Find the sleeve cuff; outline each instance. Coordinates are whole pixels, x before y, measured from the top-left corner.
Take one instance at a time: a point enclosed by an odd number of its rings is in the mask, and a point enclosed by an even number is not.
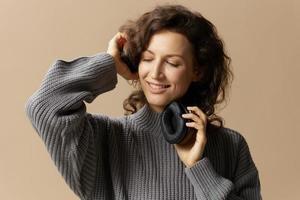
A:
[[[199,161],[193,166],[189,168],[185,168],[185,172],[187,176],[191,182],[194,187],[195,192],[197,197],[199,197],[199,199],[225,199],[225,198],[230,192],[233,188],[233,183],[229,180],[217,174],[210,161],[207,157],[205,157]]]
[[[111,90],[115,88],[118,81],[117,76],[117,72],[115,64],[113,57],[109,54],[104,52],[102,52],[93,56],[88,65],[90,65],[90,69],[88,70],[94,71],[90,77],[91,80],[94,80],[92,84],[90,85],[93,96],[90,97],[85,99],[88,103],[92,102],[94,98],[100,94]],[[90,74],[90,72],[87,73]]]

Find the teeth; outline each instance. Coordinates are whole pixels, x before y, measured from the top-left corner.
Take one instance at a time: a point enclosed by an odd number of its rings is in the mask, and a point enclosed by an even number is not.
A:
[[[149,83],[149,84],[152,88],[157,89],[166,88],[170,86],[166,85],[158,85]]]

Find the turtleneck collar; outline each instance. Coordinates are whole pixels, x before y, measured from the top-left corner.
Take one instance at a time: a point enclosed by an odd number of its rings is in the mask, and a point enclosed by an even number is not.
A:
[[[130,118],[134,121],[135,125],[140,129],[148,131],[152,134],[158,136],[162,137],[162,133],[161,129],[160,118],[162,114],[162,112],[157,112],[152,109],[147,102],[143,107],[139,109],[136,113],[132,114]]]

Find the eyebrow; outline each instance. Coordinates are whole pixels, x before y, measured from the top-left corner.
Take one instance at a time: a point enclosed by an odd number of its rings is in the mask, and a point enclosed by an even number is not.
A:
[[[184,61],[184,57],[182,55],[176,54],[169,54],[165,57],[174,57],[174,56],[182,58]],[[155,53],[150,50],[148,48],[146,51],[152,54],[153,54]]]

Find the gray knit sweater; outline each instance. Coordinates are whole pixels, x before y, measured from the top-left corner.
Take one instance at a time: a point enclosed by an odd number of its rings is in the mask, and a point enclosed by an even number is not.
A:
[[[88,200],[113,199],[123,200],[128,199],[176,199],[180,200],[185,199],[211,200],[228,199],[261,199],[259,175],[250,153],[248,146],[243,136],[234,130],[227,128],[222,128],[216,133],[207,135],[207,142],[203,158],[190,168],[185,167],[177,155],[173,145],[166,142],[163,138],[159,121],[160,113],[152,111],[146,103],[139,111],[132,115],[119,117],[111,117],[100,114],[91,114],[86,112],[85,102],[91,103],[97,96],[115,88],[117,81],[117,75],[113,58],[108,54],[103,52],[92,56],[78,58],[71,61],[57,60],[48,71],[40,87],[28,100],[26,104],[26,112],[33,126],[43,141],[51,157],[65,181],[74,192],[82,199]]]

